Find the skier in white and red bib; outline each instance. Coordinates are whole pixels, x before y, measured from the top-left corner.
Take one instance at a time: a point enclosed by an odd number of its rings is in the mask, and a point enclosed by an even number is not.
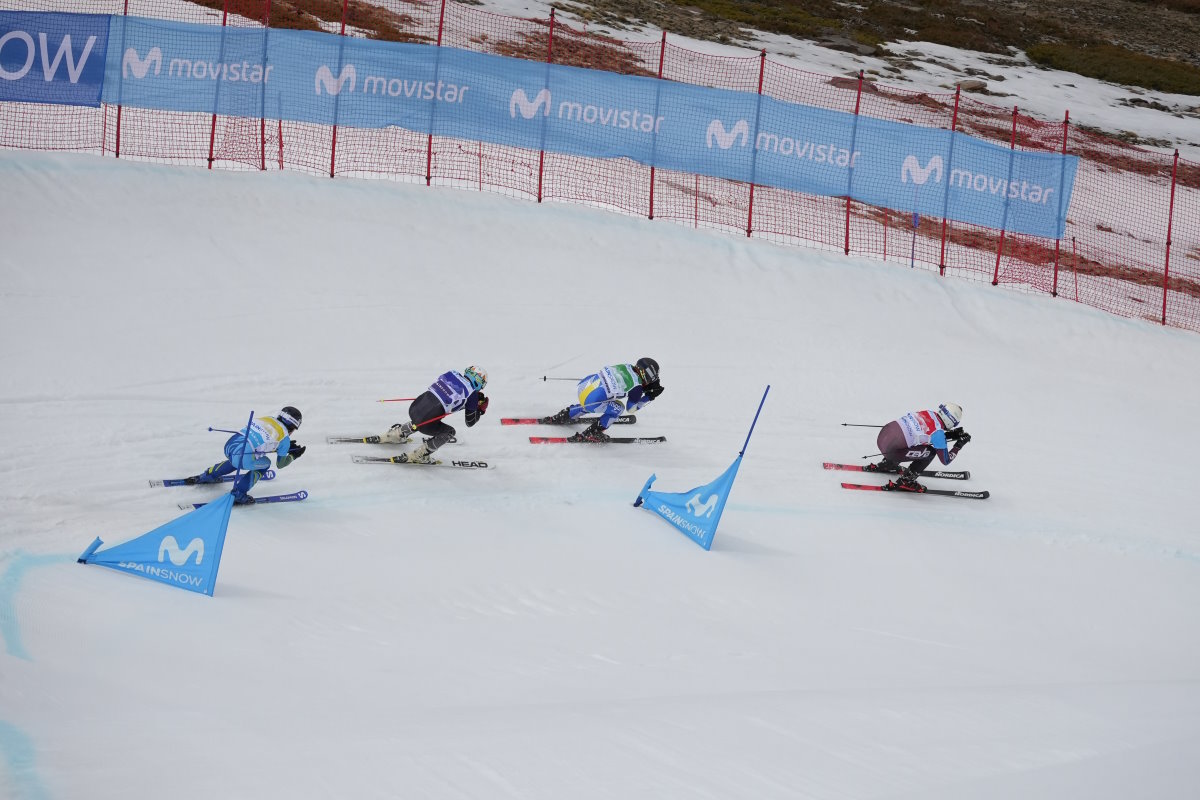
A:
[[[865,471],[900,472],[899,479],[888,484],[889,488],[923,493],[926,488],[917,481],[918,474],[928,466],[936,455],[943,465],[949,465],[972,437],[961,427],[962,407],[956,404],[946,402],[935,409],[910,412],[883,426],[877,438],[877,445],[884,458],[880,463],[867,465]],[[948,440],[957,442],[951,450],[948,446]]]

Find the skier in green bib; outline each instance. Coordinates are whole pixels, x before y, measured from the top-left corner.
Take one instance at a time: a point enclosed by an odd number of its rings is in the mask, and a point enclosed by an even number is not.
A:
[[[651,358],[640,358],[633,364],[627,363],[607,366],[579,381],[576,388],[578,402],[556,413],[551,419],[560,423],[575,419],[585,414],[601,414],[587,429],[569,437],[571,441],[602,443],[609,440],[606,430],[624,411],[634,412],[644,407],[665,391],[660,381],[658,362]]]

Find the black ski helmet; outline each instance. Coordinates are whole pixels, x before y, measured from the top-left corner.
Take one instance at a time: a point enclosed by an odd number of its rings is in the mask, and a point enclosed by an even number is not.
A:
[[[648,357],[638,359],[635,366],[639,376],[643,385],[656,382],[659,378],[659,365],[657,361]]]
[[[284,406],[281,410],[278,416],[279,421],[286,427],[289,433],[296,430],[300,427],[302,420],[302,414],[298,409],[292,406]]]

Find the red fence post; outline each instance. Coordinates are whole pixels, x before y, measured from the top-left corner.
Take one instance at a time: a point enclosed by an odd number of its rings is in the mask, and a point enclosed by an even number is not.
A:
[[[208,154],[208,169],[211,171],[214,159],[215,137],[215,132],[217,117],[215,110],[211,119],[210,135],[210,146]],[[226,27],[228,14],[228,0],[224,0],[223,6],[222,27]]]
[[[948,198],[950,182],[947,177],[947,189],[946,191],[947,201],[944,205],[940,255],[939,264],[939,275],[944,276],[945,270],[945,259],[948,228],[948,222],[946,216],[946,206],[948,203]],[[952,137],[956,130],[961,94],[961,86],[956,86],[954,106],[952,117],[952,122],[951,131]],[[948,175],[952,165],[948,163],[945,166]]]
[[[334,124],[332,128],[330,174],[331,179],[335,176],[336,154],[337,135],[336,110]],[[343,4],[340,30],[339,35],[344,37],[345,35],[348,0],[343,0]],[[344,68],[339,56],[339,70]],[[339,71],[339,80],[342,77]]]
[[[427,155],[426,180],[427,186],[431,185],[432,138],[432,127],[427,142]],[[440,8],[438,30],[436,44],[437,47],[441,48],[444,26],[445,0],[442,0]]]
[[[1166,243],[1166,253],[1164,269],[1163,299],[1161,324],[1166,325],[1166,314],[1170,258],[1172,239],[1173,215],[1179,156],[1179,152],[1176,148],[1173,163]]]
[[[650,171],[649,202],[649,219],[654,219],[654,200],[655,180],[656,170],[653,164]],[[660,58],[657,77],[661,82],[663,75],[664,64],[665,58],[666,31],[662,31],[660,50]]]
[[[851,198],[847,194],[846,199],[845,222],[844,252],[847,256],[850,251],[850,226]],[[858,117],[861,101],[861,96],[863,81],[863,70],[859,70],[856,100],[854,115]]]
[[[265,171],[265,99],[263,104],[263,109],[260,121],[260,170]],[[271,0],[267,0],[264,11],[264,18],[263,22],[264,26],[264,54],[263,63],[266,63],[267,49],[267,44],[269,36],[270,16],[270,12]],[[264,82],[263,87],[263,96],[265,97],[266,85]]]
[[[119,103],[117,109],[115,139],[115,157],[119,159],[120,155],[121,131],[122,104]],[[123,16],[128,16],[128,0],[125,0],[124,7]],[[103,152],[103,143],[102,150]]]
[[[1061,238],[1056,240],[1052,294],[1056,298],[1058,281]],[[1064,164],[1061,170],[1065,170],[1065,159],[1067,144],[1069,125],[1069,108],[1064,114],[1062,146],[1061,153],[1064,158]],[[1060,179],[1059,196],[1061,198],[1062,190],[1061,181]],[[1061,209],[1061,199],[1060,200],[1060,211]]]
[[[1078,258],[1076,237],[1072,236],[1073,269],[1074,281],[1075,289],[1074,287],[1075,302],[1079,303],[1078,284]]]
[[[992,286],[998,285],[998,274],[1003,250],[1005,235],[1005,229],[1002,227],[1000,234],[999,244],[997,252]],[[1012,132],[1010,142],[1010,150],[1015,151],[1015,142],[1017,129],[1018,113],[1018,107],[1014,105],[1013,112],[1013,117]]]
[[[747,236],[751,237],[753,226],[753,213],[755,186],[753,179],[750,184],[748,214],[746,232]],[[760,52],[760,72],[758,82],[758,89],[757,93],[761,97],[764,83],[765,63],[766,52],[764,47]],[[754,135],[757,137],[758,129],[758,122],[756,118]]]
[[[538,182],[537,191],[537,202],[541,203],[543,199],[543,181],[545,152],[544,147],[539,152]],[[555,23],[555,9],[551,8],[549,23],[547,63],[552,65],[553,51],[553,35]]]

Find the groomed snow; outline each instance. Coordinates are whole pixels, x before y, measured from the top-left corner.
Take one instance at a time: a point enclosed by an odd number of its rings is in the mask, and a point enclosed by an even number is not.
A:
[[[0,156],[0,508],[0,795],[21,800],[196,798],[921,798],[1190,798],[1200,780],[1200,539],[1192,497],[1200,336],[898,266],[823,254],[586,209],[394,183],[174,168],[96,157],[3,152]],[[302,408],[307,454],[266,487],[311,492],[306,503],[234,510],[214,598],[74,561],[95,536],[119,544],[178,516],[177,501],[213,497],[215,488],[148,489],[146,479],[190,474],[219,459],[224,429],[287,403]],[[994,495],[987,502],[847,492],[819,464],[874,453],[874,431],[839,423],[878,423],[945,400],[962,404],[973,440],[955,464]],[[351,464],[350,455],[370,448],[325,445],[325,435],[377,432],[403,417],[404,405],[375,401],[420,392],[438,372],[477,363],[490,370],[491,410],[452,451],[496,464],[486,473]],[[668,436],[664,446],[594,448],[529,445],[534,428],[500,427],[498,417],[553,412],[571,400],[571,377],[647,354],[661,361],[666,393],[639,416],[636,432]],[[772,387],[710,553],[631,502],[651,472],[660,491],[683,491],[713,479],[736,457],[766,384]]]

